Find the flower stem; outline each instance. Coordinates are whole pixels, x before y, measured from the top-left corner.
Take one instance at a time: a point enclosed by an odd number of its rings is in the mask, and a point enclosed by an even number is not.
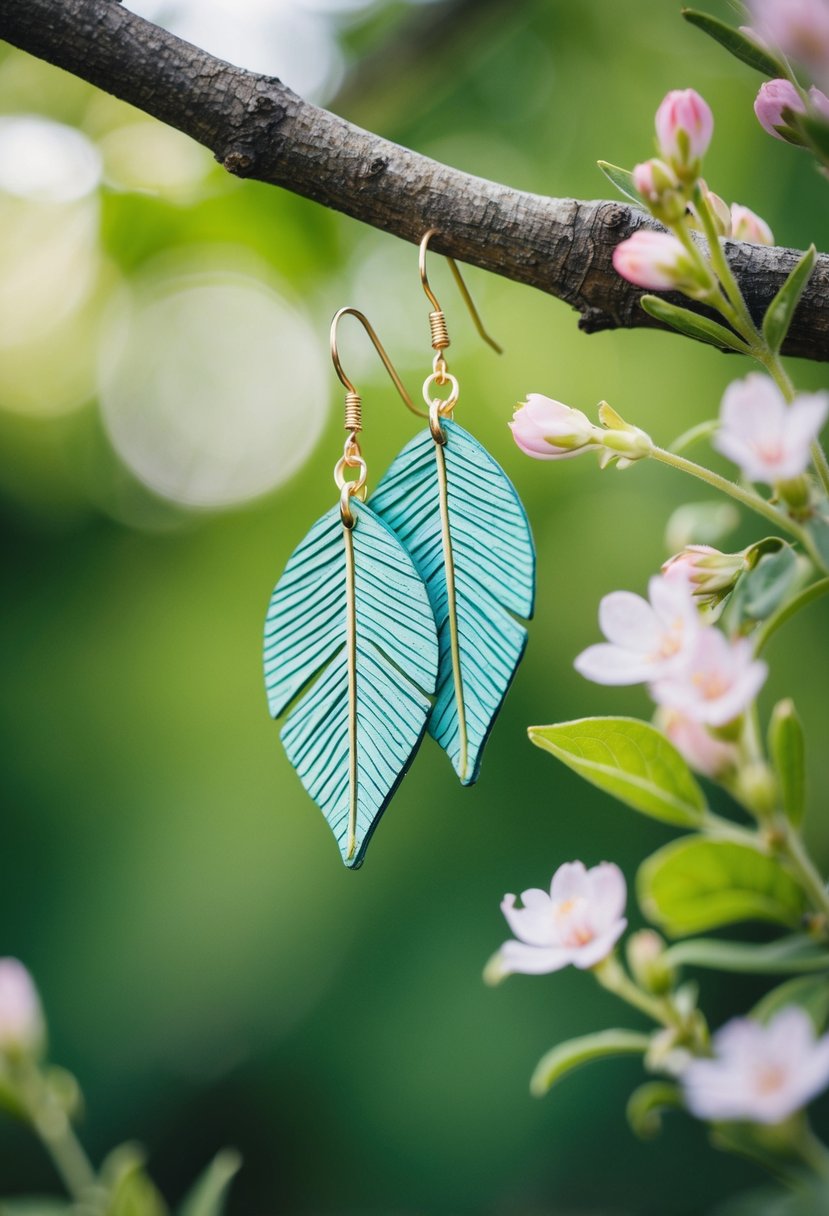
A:
[[[695,477],[734,499],[771,522],[778,528],[786,531],[800,542],[818,566],[823,566],[807,531],[752,490],[749,490],[722,476],[673,452],[654,446],[650,454],[655,459],[671,467]]]
[[[34,1130],[50,1156],[56,1170],[73,1201],[82,1202],[89,1199],[91,1190],[97,1186],[96,1174],[72,1127],[68,1116],[53,1095],[44,1076],[34,1063],[29,1063],[19,1072],[19,1094]]]
[[[756,635],[755,646],[755,654],[759,655],[775,632],[788,620],[800,610],[829,592],[829,578],[823,578],[811,584],[802,590],[767,619]]]
[[[762,340],[745,303],[744,298],[726,257],[709,207],[703,191],[698,183],[694,192],[694,204],[702,221],[709,247],[709,256],[711,264],[733,311],[733,316],[727,316],[732,324],[753,348]]]
[[[611,954],[591,970],[601,986],[661,1025],[671,1028],[676,1028],[681,1024],[679,1018],[668,1001],[652,996],[641,989],[628,976],[615,954]]]
[[[816,909],[829,921],[829,892],[824,881],[807,852],[800,834],[786,820],[786,825],[782,830],[782,838],[778,846],[778,852],[786,860],[791,871],[795,875]]]

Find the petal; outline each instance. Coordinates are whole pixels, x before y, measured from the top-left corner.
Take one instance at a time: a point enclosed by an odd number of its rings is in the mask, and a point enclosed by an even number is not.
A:
[[[565,863],[558,867],[551,880],[550,895],[553,903],[558,903],[578,897],[589,897],[586,868],[580,860],[569,863]]]
[[[676,628],[677,621],[697,625],[699,617],[687,579],[669,579],[657,574],[649,580],[649,596],[657,623],[657,644],[665,627]]]
[[[712,438],[712,447],[739,467],[749,481],[771,484],[776,474],[774,469],[769,469],[768,463],[761,458],[755,449],[739,436],[721,429]]]
[[[627,920],[623,918],[614,923],[605,933],[595,938],[584,946],[574,948],[572,961],[573,965],[579,969],[588,969],[594,966],[608,956],[627,926]]]
[[[538,903],[531,907],[516,908],[514,895],[506,895],[501,904],[501,910],[513,934],[519,939],[535,948],[551,945],[554,941],[553,930],[553,922],[549,898],[544,912]]]
[[[659,623],[650,604],[640,596],[627,591],[617,591],[602,597],[599,609],[599,626],[608,641],[616,645],[648,653],[658,646],[660,634]]]
[[[810,444],[817,436],[826,420],[829,409],[829,394],[822,392],[811,394],[799,394],[789,408],[785,428],[787,444]]]
[[[609,644],[597,644],[587,648],[574,660],[574,667],[585,678],[602,685],[627,685],[645,682],[653,677],[658,670],[653,661],[646,659],[639,653]]]
[[[558,970],[571,963],[572,950],[548,947],[539,948],[515,941],[507,941],[499,952],[505,973],[542,974]]]
[[[781,392],[769,377],[761,373],[753,372],[742,380],[733,382],[726,390],[721,403],[720,420],[722,427],[749,442],[769,433],[777,435],[787,407]]]
[[[627,891],[625,879],[620,868],[613,863],[604,862],[588,870],[587,879],[590,901],[589,916],[591,924],[596,931],[602,931],[620,918],[625,910]]]
[[[699,721],[711,726],[723,726],[743,713],[760,691],[768,675],[768,666],[764,661],[758,660],[750,665],[734,682],[729,690],[720,697],[711,701],[698,700],[696,710],[691,713]]]

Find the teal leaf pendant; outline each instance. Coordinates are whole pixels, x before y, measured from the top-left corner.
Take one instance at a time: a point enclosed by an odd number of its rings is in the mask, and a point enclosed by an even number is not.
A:
[[[477,781],[483,748],[526,646],[527,632],[515,616],[529,619],[533,613],[535,585],[535,550],[526,514],[515,489],[500,466],[472,436],[451,420],[442,420],[446,443],[437,444],[428,429],[417,436],[400,452],[370,498],[369,506],[390,526],[409,551],[426,585],[439,631],[440,661],[436,700],[429,719],[428,730],[447,753],[463,785]]]
[[[265,625],[264,671],[271,716],[277,718],[292,707],[279,735],[303,785],[322,811],[337,840],[345,864],[354,869],[361,864],[372,832],[411,762],[425,731],[438,672],[438,641],[428,594],[411,558],[391,529],[366,506],[352,497],[353,528],[343,526],[339,505],[320,518],[292,555],[272,595]]]

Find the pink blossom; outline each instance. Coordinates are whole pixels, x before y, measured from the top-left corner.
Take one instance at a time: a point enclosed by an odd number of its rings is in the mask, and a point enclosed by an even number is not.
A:
[[[685,249],[677,238],[669,234],[640,229],[614,248],[612,259],[614,267],[620,275],[636,285],[653,290],[668,290],[693,285],[696,278],[695,269]]]
[[[754,111],[761,125],[771,136],[792,143],[791,129],[783,114],[784,109],[797,113],[806,113],[806,106],[794,85],[786,79],[776,79],[762,83],[754,103]],[[795,142],[799,142],[799,138],[792,132]]]
[[[506,942],[497,955],[500,975],[513,973],[538,974],[552,972],[571,964],[580,969],[593,967],[607,957],[628,924],[623,915],[626,901],[626,885],[621,870],[614,864],[605,862],[588,870],[581,861],[561,865],[553,876],[549,893],[540,889],[528,889],[521,894],[522,907],[516,907],[516,895],[507,894],[501,904],[501,909],[516,939]]]
[[[739,466],[749,480],[771,485],[793,479],[803,473],[809,464],[811,443],[816,439],[829,411],[829,393],[798,394],[788,406],[781,392],[770,378],[760,373],[751,373],[744,379],[732,383],[725,392],[720,410],[720,425],[713,442],[716,449]]]
[[[44,1022],[39,997],[29,972],[19,961],[13,958],[1,958],[0,963],[0,1051],[14,1054],[36,1051],[44,1038]]]
[[[738,240],[765,245],[774,245],[773,233],[766,222],[747,207],[736,203],[731,205],[731,225],[733,237]]]
[[[829,71],[829,4],[824,0],[750,0],[749,5],[753,19],[752,24],[761,38],[768,46],[805,65],[818,75]]]
[[[756,697],[765,681],[768,671],[766,663],[754,658],[751,644],[745,637],[730,641],[714,627],[706,627],[699,631],[681,666],[666,674],[658,676],[650,685],[650,692],[657,704],[667,708],[677,710],[699,723],[715,727],[722,726],[736,719]]]
[[[636,165],[632,172],[633,185],[646,202],[650,204],[658,204],[666,192],[677,189],[679,183],[672,169],[664,161],[654,158],[648,161]]]
[[[682,711],[660,707],[657,711],[655,723],[693,769],[704,776],[716,778],[736,766],[739,755],[736,745],[714,738],[704,726]]]
[[[714,1059],[694,1059],[684,1070],[682,1077],[687,1107],[696,1117],[715,1122],[738,1120],[770,1125],[778,1124],[803,1107],[829,1084],[829,1034],[817,1038],[810,1016],[800,1006],[790,1005],[783,1008],[765,1026],[749,1018],[733,1019],[713,1037]]]
[[[815,86],[812,86],[808,91],[809,99],[813,109],[817,115],[825,120],[829,121],[829,97]]]
[[[602,598],[599,610],[599,625],[608,642],[590,646],[575,659],[575,668],[586,678],[603,685],[626,685],[649,681],[669,672],[682,663],[700,627],[698,614],[686,580],[672,581],[655,575],[649,582],[649,601],[631,592],[617,591]]]
[[[590,447],[601,446],[601,431],[591,423],[584,413],[540,394],[529,394],[526,403],[517,406],[510,425],[516,444],[527,454],[537,459],[548,460],[563,459],[575,456]]]
[[[662,158],[675,166],[692,165],[703,157],[709,146],[713,132],[713,116],[710,108],[701,96],[693,89],[671,91],[667,94],[657,110],[655,122],[658,145]]]

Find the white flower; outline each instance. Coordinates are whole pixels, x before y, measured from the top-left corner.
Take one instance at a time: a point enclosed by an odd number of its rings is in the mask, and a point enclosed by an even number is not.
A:
[[[44,1034],[44,1022],[38,994],[28,970],[15,958],[1,958],[0,963],[0,1052],[19,1053],[36,1051],[41,1044]]]
[[[621,870],[613,863],[602,863],[588,870],[583,863],[577,861],[561,865],[553,876],[549,893],[540,889],[528,889],[521,894],[523,907],[516,907],[516,896],[509,894],[501,902],[501,908],[516,939],[505,943],[498,955],[501,975],[514,973],[537,974],[552,972],[571,964],[580,969],[593,967],[607,957],[628,924],[623,915],[626,899],[626,885]]]
[[[649,691],[659,705],[680,711],[698,723],[714,726],[722,726],[739,716],[756,696],[765,681],[768,669],[764,661],[754,659],[751,643],[745,637],[730,641],[716,628],[706,627],[698,633],[682,667],[653,681]]]
[[[598,623],[608,642],[587,647],[575,660],[575,669],[588,679],[604,685],[627,685],[652,680],[671,670],[682,662],[700,627],[698,615],[687,580],[671,580],[655,575],[649,582],[649,602],[634,593],[623,591],[614,592],[601,599]]]
[[[725,392],[720,410],[720,426],[713,442],[718,451],[736,463],[749,480],[771,485],[796,478],[806,470],[810,459],[810,444],[816,439],[829,411],[829,393],[800,394],[787,406],[782,394],[772,380],[760,373],[751,373],[743,380],[732,383]]]
[[[705,776],[716,778],[729,769],[735,768],[739,757],[738,748],[733,744],[714,738],[701,722],[678,710],[659,707],[655,719],[655,724],[669,740],[693,769]]]
[[[713,1037],[714,1058],[693,1060],[682,1075],[687,1107],[698,1118],[715,1121],[743,1120],[763,1124],[777,1124],[800,1109],[829,1084],[829,1034],[817,1039],[809,1015],[799,1006],[786,1006],[765,1026],[750,1019],[733,1019]]]

